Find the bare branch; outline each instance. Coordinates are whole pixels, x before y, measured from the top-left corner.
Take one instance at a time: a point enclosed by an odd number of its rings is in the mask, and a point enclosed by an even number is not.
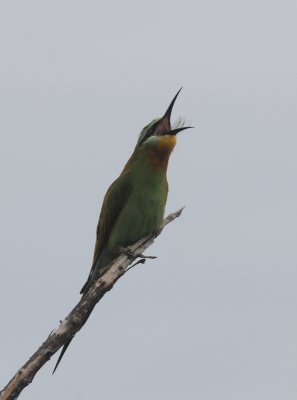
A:
[[[143,238],[133,245],[129,247],[128,251],[123,250],[122,254],[110,264],[106,273],[100,278],[99,278],[68,315],[60,324],[58,328],[51,332],[47,339],[44,342],[25,364],[19,369],[15,375],[0,393],[0,400],[10,400],[17,399],[22,390],[31,383],[39,369],[71,338],[80,330],[88,318],[95,306],[106,293],[113,287],[117,280],[129,270],[129,266],[135,259],[140,258],[142,264],[148,258],[154,258],[150,256],[143,256],[143,252],[153,243],[155,238],[160,234],[165,226],[176,218],[180,216],[183,209],[180,210],[167,216],[158,232],[153,235]],[[139,264],[135,262],[134,266]]]

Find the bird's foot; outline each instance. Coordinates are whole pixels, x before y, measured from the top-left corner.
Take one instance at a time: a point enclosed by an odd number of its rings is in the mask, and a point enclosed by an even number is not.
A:
[[[143,259],[141,260],[148,259],[154,259],[158,258],[155,256],[151,256],[143,255],[143,254],[136,251],[131,248],[133,247],[128,246],[126,247],[120,247],[120,251],[126,255],[129,258],[133,260],[137,259],[138,258]]]
[[[128,258],[133,259],[137,258],[137,254],[132,249],[130,246],[125,247],[121,246],[120,247],[120,251],[128,257]]]

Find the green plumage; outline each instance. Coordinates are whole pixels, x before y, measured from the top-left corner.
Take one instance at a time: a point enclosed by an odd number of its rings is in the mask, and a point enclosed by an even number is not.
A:
[[[122,248],[132,244],[141,238],[154,232],[160,227],[163,219],[168,190],[168,185],[166,175],[169,156],[175,145],[177,133],[188,128],[184,127],[171,130],[170,117],[173,105],[177,97],[179,91],[172,101],[163,117],[152,121],[141,132],[134,151],[119,177],[112,183],[105,196],[102,207],[97,228],[94,254],[92,267],[88,278],[80,293],[85,295],[94,282],[105,272],[108,264],[118,256]],[[72,339],[70,339],[64,346],[55,367],[55,371]]]
[[[157,230],[161,224],[163,219],[168,190],[168,185],[166,175],[166,169],[154,167],[144,154],[139,155],[136,149],[136,153],[117,180],[111,185],[106,194],[102,208],[97,229],[97,237],[92,268],[88,280],[80,292],[85,293],[91,284],[105,271],[105,267],[115,258],[117,257],[121,248],[132,244],[142,237],[150,234]]]

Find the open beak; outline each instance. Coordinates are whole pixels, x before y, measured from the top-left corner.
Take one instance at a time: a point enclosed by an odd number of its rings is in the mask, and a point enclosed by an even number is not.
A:
[[[166,111],[163,117],[159,120],[155,129],[155,135],[157,136],[170,135],[176,135],[177,133],[182,131],[186,129],[193,128],[191,127],[182,127],[175,129],[171,130],[171,126],[170,119],[172,110],[176,100],[182,88],[181,87],[174,97]]]

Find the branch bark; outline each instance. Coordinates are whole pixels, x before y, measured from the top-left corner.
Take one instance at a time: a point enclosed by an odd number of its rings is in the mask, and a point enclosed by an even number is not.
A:
[[[154,242],[154,240],[162,231],[165,226],[176,218],[180,216],[183,209],[181,209],[176,212],[168,215],[157,233],[141,239],[129,248],[128,252],[124,250],[120,256],[110,264],[106,273],[94,283],[88,292],[77,304],[64,320],[60,324],[58,328],[51,332],[47,339],[44,342],[30,358],[17,372],[0,393],[0,400],[12,400],[17,399],[22,390],[31,383],[39,369],[64,345],[67,340],[73,337],[82,327],[95,306],[106,293],[110,291],[119,278],[125,274],[132,266],[128,266],[139,257],[141,261],[134,264],[134,266],[140,263],[144,263],[147,258],[141,254]]]

